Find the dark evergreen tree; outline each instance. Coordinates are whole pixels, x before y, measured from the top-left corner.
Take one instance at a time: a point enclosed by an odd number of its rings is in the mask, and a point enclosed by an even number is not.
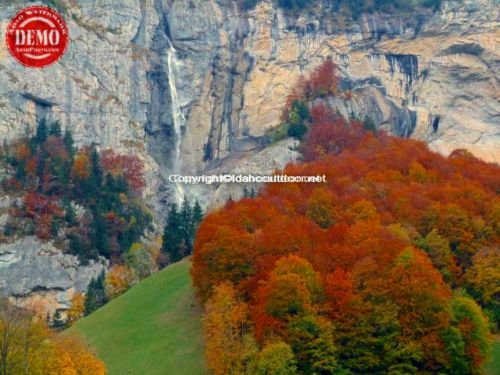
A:
[[[68,129],[67,128],[64,134],[63,141],[66,149],[70,155],[71,159],[72,159],[75,153],[75,150],[73,137],[71,131]]]
[[[17,162],[15,172],[15,177],[17,181],[24,185],[26,178],[26,172],[25,168],[26,166],[26,162],[23,160]]]
[[[179,210],[175,203],[170,206],[169,214],[166,225],[164,229],[162,251],[167,254],[171,262],[175,262],[192,253],[194,238],[199,224],[203,218],[203,209],[197,200],[191,208],[189,201],[185,200]]]
[[[179,261],[184,255],[182,252],[182,243],[183,239],[182,226],[182,217],[180,212],[179,212],[176,204],[171,204],[169,209],[169,213],[166,225],[164,229],[162,247],[163,252],[168,255],[170,261],[173,262]]]
[[[60,124],[56,121],[51,124],[49,132],[49,135],[53,136],[60,137],[62,133]]]
[[[191,222],[191,247],[190,252],[191,254],[194,242],[194,241],[198,227],[202,220],[204,216],[204,213],[202,208],[197,199],[195,202],[192,209]]]
[[[105,219],[98,208],[94,208],[92,216],[93,216],[93,220],[91,224],[91,240],[92,244],[97,250],[99,254],[105,257],[109,257],[111,254],[109,243],[109,240],[107,232],[107,224]]]
[[[249,191],[246,185],[245,185],[243,189],[243,198],[249,198]]]
[[[246,198],[255,198],[256,196],[256,192],[254,187],[252,186],[249,190],[246,184],[243,191],[243,197]]]
[[[105,275],[104,270],[96,279],[92,279],[88,286],[84,307],[85,309],[84,313],[86,317],[88,315],[102,306],[108,301],[105,290]]]
[[[102,168],[100,161],[100,157],[95,145],[92,145],[91,156],[91,177],[92,177],[94,181],[93,182],[96,189],[96,191],[101,187],[103,175]]]
[[[76,213],[69,199],[65,198],[62,201],[62,207],[64,210],[65,214],[64,218],[68,227],[71,227],[76,225],[77,224],[76,217]]]
[[[46,140],[48,135],[48,131],[46,121],[45,119],[41,119],[38,123],[37,126],[35,140],[38,145],[42,145]]]
[[[97,259],[98,255],[96,248],[83,239],[76,233],[69,236],[69,250],[71,254],[76,255],[79,259],[82,265],[86,265],[90,259]]]
[[[303,138],[308,129],[307,124],[311,118],[309,110],[306,103],[299,100],[295,100],[292,105],[292,108],[289,117],[289,121],[288,136],[296,138],[300,140]]]
[[[363,120],[363,125],[365,129],[374,133],[378,132],[375,124],[373,120],[368,116],[366,114]]]
[[[57,330],[61,330],[66,327],[66,323],[62,318],[61,314],[60,313],[57,309],[51,321],[50,322],[50,327]]]
[[[180,212],[180,229],[183,241],[183,245],[184,245],[188,252],[188,253],[183,255],[189,255],[191,246],[192,246],[191,242],[192,240],[191,236],[192,230],[192,210],[190,205],[187,199],[185,199],[182,204]]]

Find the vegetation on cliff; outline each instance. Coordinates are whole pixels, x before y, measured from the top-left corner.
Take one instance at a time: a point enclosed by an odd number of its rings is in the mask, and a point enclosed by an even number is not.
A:
[[[63,135],[57,122],[49,125],[42,119],[37,126],[36,134],[16,141],[10,144],[5,143],[2,149],[2,161],[13,170],[13,175],[4,179],[1,186],[12,195],[22,195],[24,205],[11,208],[11,213],[14,220],[8,221],[3,234],[4,238],[16,235],[34,235],[43,240],[53,239],[58,246],[69,252],[78,256],[83,263],[102,256],[117,262],[133,243],[138,241],[151,221],[151,216],[139,197],[144,186],[142,163],[133,155],[118,155],[109,149],[99,152],[94,145],[80,148],[75,148],[71,132],[67,130]]]
[[[304,374],[389,373],[399,374],[426,373],[472,374],[481,372],[490,350],[490,330],[497,330],[499,321],[500,191],[500,166],[477,160],[465,150],[456,150],[448,158],[432,152],[421,142],[394,137],[367,129],[360,122],[347,120],[332,112],[320,99],[323,94],[315,90],[307,94],[311,80],[300,83],[287,102],[283,117],[289,118],[301,100],[310,112],[301,147],[306,162],[287,166],[284,173],[291,175],[326,175],[327,184],[273,184],[266,186],[258,197],[229,203],[222,209],[207,216],[200,226],[194,248],[192,276],[200,298],[205,304],[204,327],[207,344],[206,359],[214,374],[225,374],[236,367],[242,373],[300,373]]]

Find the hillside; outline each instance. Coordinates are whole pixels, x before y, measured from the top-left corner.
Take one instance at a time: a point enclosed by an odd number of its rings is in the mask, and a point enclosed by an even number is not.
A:
[[[190,262],[185,260],[165,269],[142,282],[94,313],[77,323],[74,329],[80,332],[97,351],[99,357],[105,362],[110,374],[187,374],[192,375],[204,373],[203,355],[200,316],[198,308],[195,302],[189,274]]]
[[[492,356],[489,362],[486,367],[486,374],[489,375],[494,375],[500,373],[500,337],[496,336],[492,351]]]

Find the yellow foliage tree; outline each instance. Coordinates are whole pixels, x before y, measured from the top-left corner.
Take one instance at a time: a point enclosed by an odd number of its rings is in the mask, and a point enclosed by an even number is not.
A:
[[[128,267],[121,265],[114,265],[109,271],[106,276],[106,293],[109,299],[115,298],[130,288],[134,284],[136,280],[136,276],[133,270]]]
[[[95,356],[79,338],[75,336],[57,335],[47,327],[45,320],[17,307],[11,305],[6,299],[0,301],[0,375],[26,374],[49,375],[106,375],[105,365],[99,360]]]
[[[206,305],[206,310],[203,319],[203,323],[206,340],[206,357],[208,367],[212,370],[215,375],[242,374],[245,372],[244,365],[244,359],[248,351],[245,338],[248,319],[247,305],[237,300],[234,288],[229,283],[224,283],[216,287],[213,295]]]
[[[494,302],[499,306],[498,297],[500,294],[500,247],[492,247],[479,252],[472,258],[473,264],[469,269],[466,275],[468,283],[477,291],[479,291],[485,304],[489,304]]]
[[[84,303],[85,305],[85,296],[81,293],[78,292],[73,295],[71,302],[71,306],[69,310],[67,312],[67,321],[69,325],[71,325],[83,317],[85,308]]]
[[[333,204],[333,194],[328,190],[324,188],[315,188],[307,202],[307,216],[322,228],[327,228],[333,224],[335,219],[334,215]]]
[[[87,179],[90,175],[90,161],[88,155],[84,152],[79,152],[75,157],[71,171],[71,175],[82,180]]]

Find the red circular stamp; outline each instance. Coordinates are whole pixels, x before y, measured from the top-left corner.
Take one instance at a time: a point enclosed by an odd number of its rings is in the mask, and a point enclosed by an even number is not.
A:
[[[64,54],[68,45],[68,29],[65,22],[59,13],[50,8],[42,6],[31,6],[23,9],[11,20],[8,26],[6,36],[6,43],[11,54],[18,62],[27,67],[36,68],[44,68],[58,61]]]

